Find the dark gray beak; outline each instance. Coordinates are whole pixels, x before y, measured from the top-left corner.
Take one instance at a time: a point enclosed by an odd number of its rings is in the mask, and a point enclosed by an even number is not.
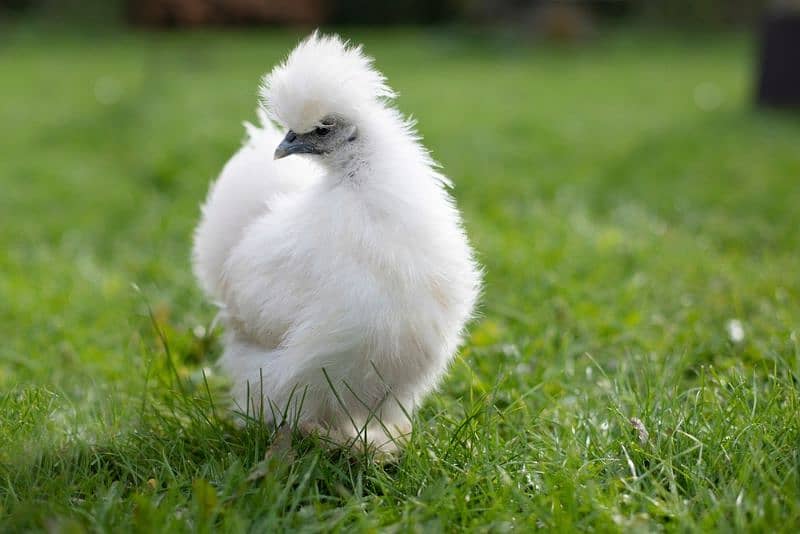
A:
[[[274,159],[280,159],[289,155],[296,154],[316,153],[316,151],[312,145],[306,143],[304,139],[291,130],[290,130],[276,149],[274,155]]]

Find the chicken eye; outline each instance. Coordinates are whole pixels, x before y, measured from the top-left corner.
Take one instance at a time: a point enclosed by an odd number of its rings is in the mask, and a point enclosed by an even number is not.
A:
[[[321,127],[321,126],[315,128],[315,133],[319,136],[324,136],[328,134],[331,128],[327,127]]]

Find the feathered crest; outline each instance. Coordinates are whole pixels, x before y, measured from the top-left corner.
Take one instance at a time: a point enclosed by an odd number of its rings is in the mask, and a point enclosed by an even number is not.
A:
[[[383,75],[373,67],[373,59],[363,53],[361,46],[353,46],[336,35],[322,35],[316,30],[295,48],[284,62],[274,68],[272,72],[264,77],[260,93],[262,101],[270,118],[286,128],[299,132],[304,132],[313,129],[326,114],[336,113],[353,119],[366,105],[395,97],[395,93],[389,88]]]

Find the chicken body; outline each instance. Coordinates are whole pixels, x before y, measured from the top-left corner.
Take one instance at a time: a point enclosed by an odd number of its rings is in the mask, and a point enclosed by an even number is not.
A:
[[[337,441],[362,440],[392,450],[398,437],[410,431],[410,414],[437,384],[457,350],[465,323],[471,316],[480,287],[480,274],[443,176],[439,174],[408,123],[394,109],[375,99],[349,115],[345,124],[354,132],[342,147],[322,154],[315,165],[303,158],[271,159],[281,136],[265,117],[261,128],[251,128],[249,141],[228,164],[210,192],[194,240],[194,267],[201,286],[219,304],[226,334],[221,366],[234,380],[234,396],[241,410],[275,423],[287,420],[326,429]],[[345,53],[351,53],[339,40],[331,40]]]

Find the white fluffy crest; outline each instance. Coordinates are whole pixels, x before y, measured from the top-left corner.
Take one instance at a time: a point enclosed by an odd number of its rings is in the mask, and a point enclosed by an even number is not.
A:
[[[373,59],[364,54],[361,46],[353,46],[336,35],[322,35],[316,31],[295,48],[284,62],[278,65],[264,78],[260,93],[270,118],[286,128],[299,132],[305,132],[314,128],[322,118],[331,113],[337,113],[353,121],[367,108],[383,99],[390,99],[396,96],[386,83],[384,76],[373,67]]]

